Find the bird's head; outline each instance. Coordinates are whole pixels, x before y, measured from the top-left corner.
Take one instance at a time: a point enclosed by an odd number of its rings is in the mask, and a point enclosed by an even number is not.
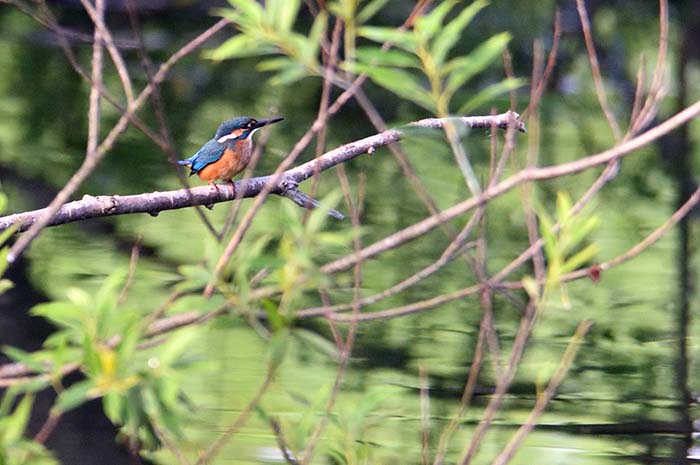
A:
[[[266,125],[278,122],[284,119],[283,117],[270,118],[257,120],[253,118],[243,116],[231,119],[224,122],[220,125],[216,133],[215,138],[217,142],[222,143],[233,140],[242,140],[251,137],[255,132],[257,130]]]

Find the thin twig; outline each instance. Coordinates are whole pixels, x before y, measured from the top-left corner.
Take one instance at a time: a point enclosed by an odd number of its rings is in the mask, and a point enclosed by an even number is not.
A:
[[[491,424],[500,406],[518,368],[528,340],[537,317],[537,304],[531,301],[520,321],[520,325],[513,343],[509,360],[505,370],[497,380],[495,391],[489,402],[479,423],[464,450],[458,463],[461,465],[467,465],[475,455],[482,442],[483,438]]]
[[[270,418],[270,424],[280,451],[285,461],[290,465],[297,465],[300,463],[296,460],[295,456],[285,440],[280,423],[274,418]]]
[[[128,105],[132,103],[134,98],[132,85],[127,68],[118,50],[113,41],[111,33],[104,23],[104,7],[100,5],[103,0],[95,0],[95,7],[87,0],[80,0],[83,6],[94,23],[96,31],[95,38],[95,42],[103,41],[111,58],[122,84]]]
[[[621,133],[617,122],[614,115],[609,106],[603,81],[592,35],[590,23],[586,9],[585,0],[576,0],[577,8],[581,22],[586,46],[591,67],[592,75],[600,107],[601,107],[610,127],[616,142],[621,141]]]
[[[44,444],[50,436],[54,430],[60,420],[62,413],[60,410],[51,409],[48,416],[46,420],[40,429],[34,437],[34,441],[40,444]]]
[[[274,377],[274,367],[269,366],[264,380],[254,395],[239,414],[233,423],[227,427],[225,431],[220,435],[198,459],[195,465],[203,465],[207,463],[212,463],[215,456],[220,452],[222,448],[247,420],[251,413],[259,404],[263,396],[271,384]]]
[[[578,326],[568,345],[559,365],[550,380],[546,388],[538,397],[535,405],[525,421],[501,452],[492,463],[492,465],[506,465],[511,459],[526,436],[531,432],[539,418],[551,400],[564,379],[575,358],[583,339],[590,329],[593,324],[593,320],[584,320]]]
[[[122,305],[125,301],[132,286],[140,253],[141,242],[141,238],[139,238],[132,247],[131,251],[129,269],[125,283],[121,290],[116,302],[118,306]]]
[[[435,459],[432,465],[443,465],[444,459],[449,442],[460,423],[472,398],[478,377],[483,363],[484,345],[486,334],[492,326],[492,322],[486,320],[492,316],[488,314],[484,314],[481,319],[480,328],[475,346],[474,353],[468,374],[457,411],[446,428],[445,428],[440,436]]]
[[[425,365],[421,364],[419,367],[420,393],[421,428],[421,449],[422,465],[428,465],[430,459],[429,455],[430,439],[430,407],[429,386],[428,377],[426,371]]]

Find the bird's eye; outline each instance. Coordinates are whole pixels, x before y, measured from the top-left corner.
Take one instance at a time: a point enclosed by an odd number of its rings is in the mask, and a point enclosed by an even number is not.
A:
[[[255,126],[253,125],[257,124],[257,121],[256,120],[250,120],[247,125],[249,128]]]

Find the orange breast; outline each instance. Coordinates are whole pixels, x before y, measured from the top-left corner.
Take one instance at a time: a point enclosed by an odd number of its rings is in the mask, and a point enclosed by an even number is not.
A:
[[[249,140],[236,141],[235,151],[227,147],[222,157],[217,161],[208,165],[197,173],[200,178],[210,182],[219,179],[226,181],[230,181],[234,176],[244,170],[250,160],[252,145]]]

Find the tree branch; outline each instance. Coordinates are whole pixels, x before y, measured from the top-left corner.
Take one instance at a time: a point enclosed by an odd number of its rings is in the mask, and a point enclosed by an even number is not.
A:
[[[118,195],[96,196],[85,195],[81,200],[70,202],[62,206],[46,226],[53,226],[94,218],[135,213],[147,213],[155,216],[162,211],[190,207],[196,205],[210,205],[240,198],[257,196],[274,177],[269,175],[236,181],[233,188],[227,184],[197,187],[164,192],[156,192],[122,196]],[[289,195],[289,190],[294,191],[295,186],[312,176],[316,172],[322,171],[366,153],[373,153],[375,149],[395,142],[404,137],[406,128],[442,128],[446,119],[423,119],[398,129],[391,129],[355,142],[348,143],[324,154],[318,158],[286,171],[279,178],[278,185],[272,188],[272,193],[294,198],[296,194]],[[517,113],[510,111],[499,115],[452,118],[474,129],[489,129],[494,126],[505,129],[511,124],[515,124],[519,130],[524,132],[525,128]],[[0,232],[17,223],[21,224],[20,231],[26,230],[46,213],[46,208],[0,217]],[[305,205],[314,205],[312,201]]]

